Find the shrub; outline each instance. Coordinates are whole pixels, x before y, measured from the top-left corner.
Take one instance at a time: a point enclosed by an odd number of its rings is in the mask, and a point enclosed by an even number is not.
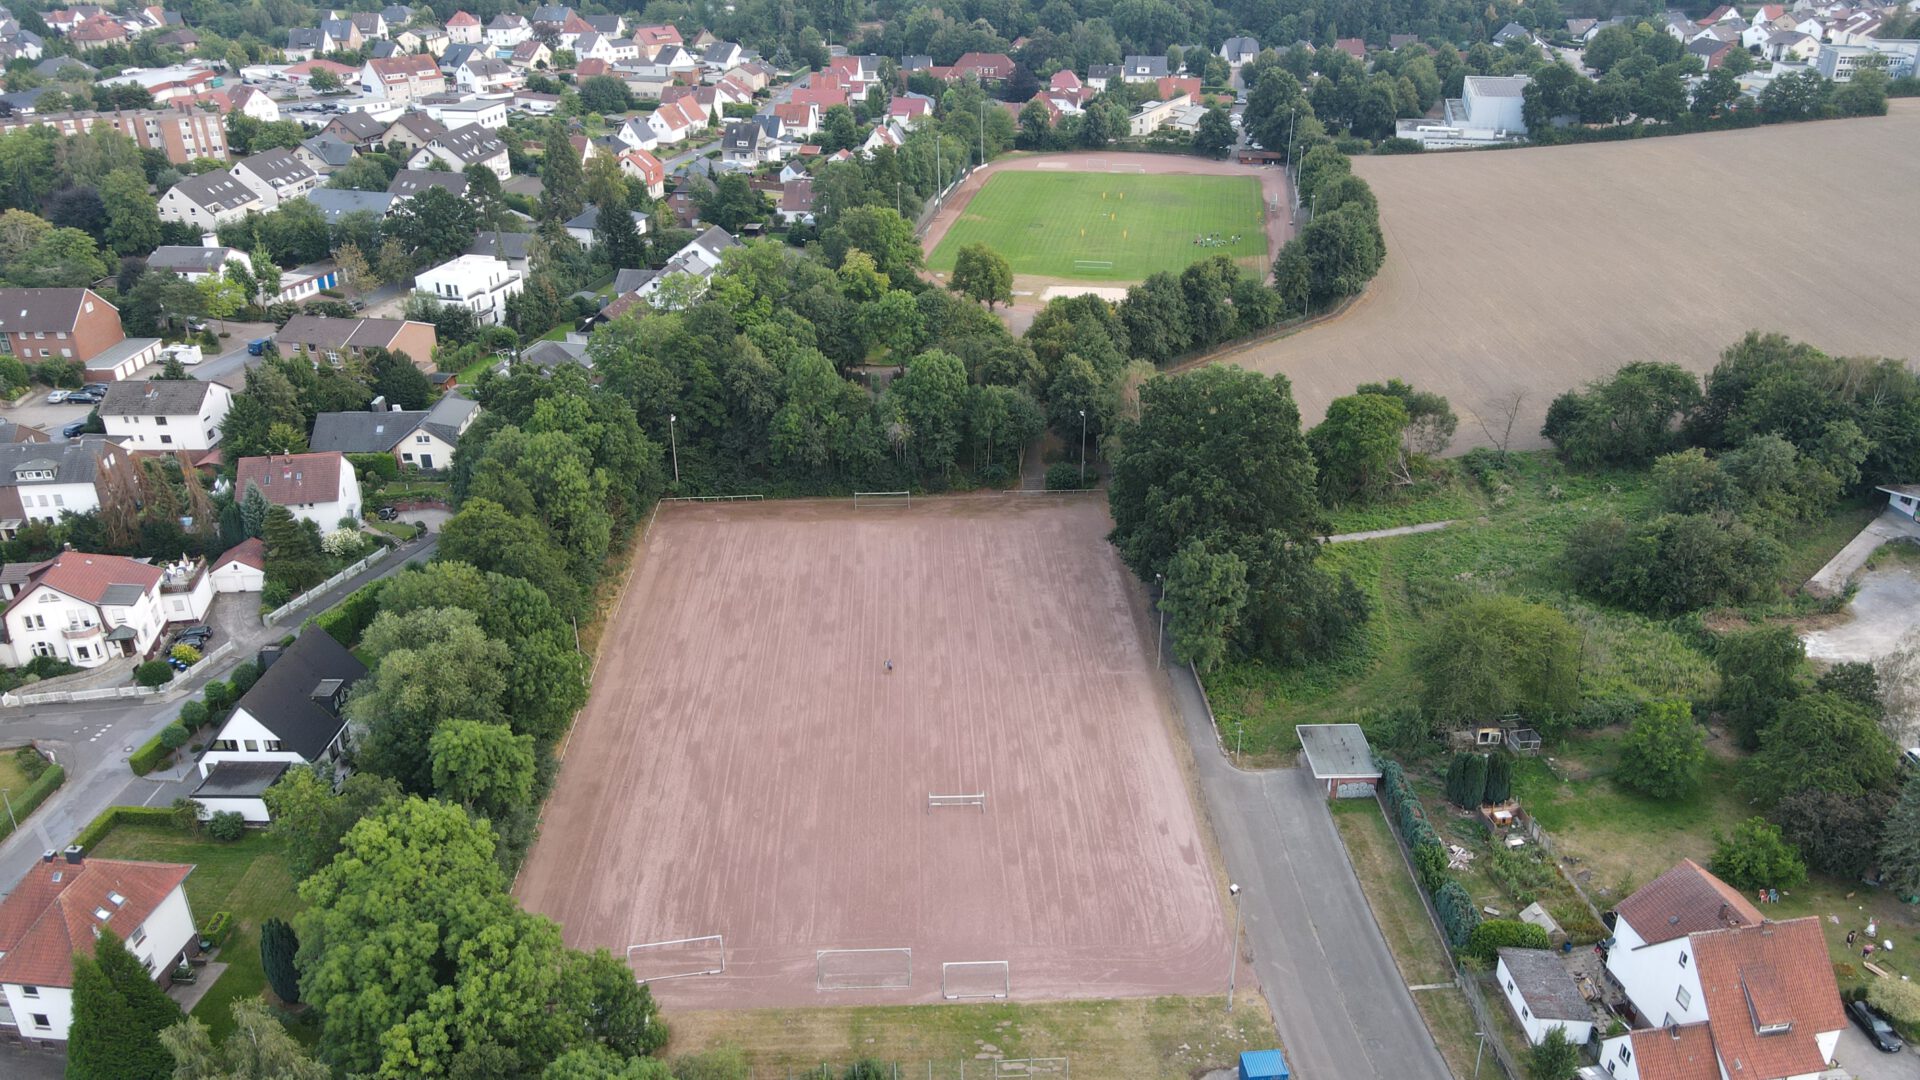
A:
[[[178,725],[190,732],[206,725],[211,718],[211,713],[206,702],[196,699],[189,701],[182,705],[177,721]]]
[[[1556,875],[1551,867],[1532,854],[1496,847],[1487,861],[1488,872],[1517,903],[1524,905],[1535,901],[1541,891],[1549,888],[1554,884]]]
[[[1082,469],[1077,463],[1059,462],[1049,467],[1045,475],[1045,485],[1047,490],[1079,490],[1087,486],[1082,478]]]
[[[206,828],[207,833],[216,840],[229,842],[240,840],[245,833],[245,821],[243,815],[236,811],[221,811],[213,814],[207,823]]]
[[[182,643],[173,647],[169,655],[174,659],[190,665],[200,662],[202,655],[198,649],[191,645]]]
[[[270,581],[265,584],[262,591],[262,605],[269,611],[277,609],[292,599],[293,594],[291,588],[285,582],[277,581]]]
[[[1513,947],[1544,950],[1552,947],[1547,932],[1541,927],[1517,920],[1503,919],[1490,919],[1480,923],[1472,930],[1465,951],[1468,956],[1488,964],[1494,963],[1499,947]]]
[[[190,730],[177,722],[166,726],[160,733],[158,737],[162,746],[169,751],[176,750],[187,743],[190,738]]]
[[[36,780],[47,771],[51,764],[38,750],[31,746],[24,746],[15,750],[13,755],[16,768],[24,774],[29,781]]]
[[[235,694],[234,700],[243,695],[257,682],[260,673],[257,664],[252,661],[246,661],[235,667],[230,678],[230,682]]]
[[[198,801],[186,796],[179,796],[174,799],[169,807],[171,824],[179,831],[190,834],[197,833],[203,825],[200,814],[202,807]]]
[[[1738,889],[1749,892],[1764,888],[1792,888],[1804,883],[1807,876],[1805,864],[1783,837],[1779,828],[1760,817],[1752,817],[1738,825],[1730,837],[1715,832],[1716,849],[1710,864],[1712,872]]]
[[[158,734],[137,749],[129,758],[129,766],[136,776],[146,776],[169,759],[174,749],[163,744],[162,736]]]
[[[358,644],[362,635],[379,611],[379,599],[385,579],[378,579],[356,590],[331,608],[315,616],[311,622],[345,647],[352,648]]]
[[[1640,713],[1642,702],[1631,694],[1615,692],[1596,696],[1582,701],[1573,718],[1573,726],[1582,730],[1596,730],[1628,723],[1635,719]]]
[[[1512,793],[1512,758],[1505,754],[1494,754],[1489,757],[1485,789],[1483,797],[1486,804],[1499,804],[1507,802]]]
[[[15,821],[24,818],[43,801],[63,784],[65,776],[64,767],[47,763],[40,758],[45,769],[19,795],[11,797],[12,817]],[[12,820],[0,819],[0,840],[5,839],[13,830]]]
[[[220,681],[210,681],[203,689],[203,697],[210,716],[231,706],[239,695],[231,683]]]
[[[1911,982],[1897,979],[1874,979],[1867,988],[1866,997],[1868,1003],[1881,1012],[1905,1035],[1912,1036],[1920,1033],[1920,987]]]
[[[376,477],[384,481],[395,481],[401,476],[398,462],[391,454],[381,453],[346,454],[347,460],[354,465],[356,474],[363,478]]]
[[[1684,701],[1650,702],[1632,725],[1622,742],[1616,778],[1625,786],[1634,791],[1657,799],[1686,798],[1696,789],[1706,756],[1702,731],[1693,721],[1690,705]]]
[[[211,947],[220,947],[232,929],[233,921],[231,914],[226,911],[217,911],[208,919],[201,929],[201,938],[210,943]]]
[[[147,687],[157,687],[165,685],[173,679],[174,669],[163,660],[149,660],[138,665],[134,672],[135,681],[140,685]]]
[[[1467,944],[1474,929],[1480,923],[1480,914],[1471,897],[1457,881],[1449,880],[1433,894],[1434,905],[1451,946],[1458,949]]]
[[[1412,855],[1418,881],[1422,888],[1429,892],[1445,882],[1448,863],[1445,847],[1437,843],[1424,843],[1412,848]]]
[[[167,807],[149,807],[117,806],[108,808],[90,822],[72,842],[84,849],[91,849],[119,824],[143,821],[158,824],[170,824],[173,817],[173,810]]]

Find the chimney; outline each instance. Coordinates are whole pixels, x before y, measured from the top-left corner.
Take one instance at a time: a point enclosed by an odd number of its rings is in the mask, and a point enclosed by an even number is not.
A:
[[[391,412],[399,412],[404,411],[404,406],[397,403],[389,407]]]
[[[65,860],[70,864],[78,864],[82,863],[84,849],[79,845],[70,845],[64,849]]]
[[[57,856],[57,852],[52,849],[48,849],[43,852],[42,859],[43,863],[53,863]]]
[[[262,675],[279,659],[283,652],[282,646],[270,645],[260,649],[256,658],[257,667]]]
[[[216,233],[208,232],[201,235],[200,241],[202,248],[218,248],[222,246],[219,241]]]
[[[369,412],[379,413],[386,410],[386,400],[384,395],[376,395],[369,404]]]

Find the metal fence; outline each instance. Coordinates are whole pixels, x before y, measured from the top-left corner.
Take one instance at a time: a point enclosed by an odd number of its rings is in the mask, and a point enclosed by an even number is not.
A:
[[[271,626],[334,587],[350,579],[387,556],[391,549],[382,546],[370,555],[344,569],[320,584],[294,598],[262,618],[263,624]]]
[[[1598,925],[1606,926],[1601,910],[1573,874],[1567,868],[1553,838],[1534,818],[1528,817],[1526,827],[1529,837],[1546,855],[1558,874],[1575,892],[1581,899]]]
[[[1048,1058],[965,1060],[916,1063],[872,1062],[849,1066],[826,1064],[801,1068],[756,1068],[751,1074],[754,1080],[842,1080],[848,1076],[864,1080],[1056,1080],[1070,1080],[1070,1058]]]
[[[1499,1035],[1500,1021],[1492,1015],[1478,980],[1471,972],[1460,970],[1455,977],[1474,1015],[1478,1031],[1482,1033],[1479,1054],[1489,1049],[1508,1077],[1517,1079],[1528,1075],[1513,1058],[1503,1038]]]

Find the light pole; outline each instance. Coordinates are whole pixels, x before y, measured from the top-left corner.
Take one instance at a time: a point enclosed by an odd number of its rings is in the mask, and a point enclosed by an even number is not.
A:
[[[12,829],[17,832],[17,820],[11,807],[10,796],[6,789],[0,789],[0,799],[4,799],[7,812]]]
[[[1156,572],[1156,587],[1157,595],[1156,606],[1160,607],[1159,616],[1159,628],[1156,640],[1156,668],[1160,667],[1161,661],[1162,642],[1164,638],[1164,623],[1165,619],[1163,575]]]
[[[674,482],[677,488],[680,481],[677,456],[677,437],[675,429],[677,418],[675,414],[670,413],[669,419],[670,423],[670,443],[674,473]]]
[[[1082,408],[1078,413],[1082,421],[1082,437],[1080,441],[1081,457],[1079,482],[1083,489],[1085,485],[1086,447],[1086,411]]]
[[[1291,168],[1291,155],[1294,145],[1294,132],[1297,115],[1297,104],[1290,112],[1290,118],[1285,172],[1289,190],[1289,223],[1294,225],[1297,212],[1297,186]]]
[[[1480,1071],[1486,1033],[1483,1031],[1476,1031],[1475,1034],[1479,1040],[1476,1052],[1476,1058],[1474,1072],[1474,1080],[1478,1080]]]
[[[896,180],[896,213],[900,214],[900,182]]]
[[[984,97],[979,104],[978,118],[979,126],[979,147],[981,164],[984,165],[986,160],[984,149]]]
[[[1232,1011],[1238,960],[1239,942],[1241,923],[1241,910],[1239,896],[1242,888],[1236,883],[1230,883],[1229,889],[1234,905],[1236,919],[1234,933],[1231,941],[1227,1009],[1228,1013]]]

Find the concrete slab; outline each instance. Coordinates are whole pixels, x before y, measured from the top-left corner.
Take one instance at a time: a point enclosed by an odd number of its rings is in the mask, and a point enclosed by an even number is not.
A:
[[[1835,626],[1810,632],[1803,637],[1810,658],[1836,663],[1851,661],[1873,662],[1895,651],[1909,632],[1920,626],[1920,578],[1910,566],[1900,565],[1871,570],[1861,578],[1852,602],[1847,606],[1848,621]]]
[[[1920,1066],[1915,1063],[1916,1052],[1910,1047],[1899,1054],[1888,1054],[1877,1049],[1858,1028],[1850,1023],[1842,1032],[1835,1054],[1836,1063],[1857,1080],[1910,1080],[1920,1073]]]
[[[226,962],[211,961],[199,970],[198,978],[193,983],[176,983],[168,989],[167,993],[170,998],[180,1005],[183,1012],[191,1013],[194,1008],[229,966]]]
[[[1814,596],[1828,597],[1840,594],[1854,574],[1864,566],[1875,550],[1891,539],[1904,537],[1920,540],[1920,524],[1888,509],[1870,523],[1806,583],[1804,590]]]

